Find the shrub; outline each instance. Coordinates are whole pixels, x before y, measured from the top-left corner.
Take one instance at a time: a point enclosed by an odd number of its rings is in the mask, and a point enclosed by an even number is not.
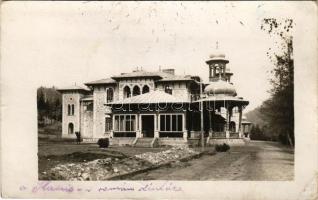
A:
[[[98,144],[100,148],[107,148],[109,145],[109,138],[101,138],[97,141],[97,145]]]
[[[219,144],[215,146],[215,150],[218,152],[225,152],[229,150],[230,148],[231,147],[227,144],[225,143],[221,144],[223,145]]]

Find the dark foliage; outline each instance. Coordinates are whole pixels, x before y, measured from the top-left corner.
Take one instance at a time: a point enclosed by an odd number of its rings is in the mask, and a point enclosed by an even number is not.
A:
[[[57,91],[55,87],[50,88],[40,87],[37,91],[37,101],[38,117],[39,125],[41,125],[51,123],[55,121],[61,121],[62,117],[62,99],[61,94]]]
[[[260,109],[263,119],[266,123],[267,131],[272,133],[272,135],[284,144],[289,143],[292,147],[295,143],[294,136],[294,72],[293,49],[293,39],[290,33],[293,27],[293,22],[290,18],[282,21],[271,18],[268,19],[264,19],[261,29],[265,31],[275,40],[280,42],[275,42],[277,50],[269,49],[267,55],[274,65],[274,69],[271,71],[272,75],[271,81],[272,87],[270,91],[271,97],[263,103]]]
[[[230,146],[228,144],[224,143],[221,145],[219,144],[215,146],[215,150],[218,152],[225,152],[229,150],[230,148]]]
[[[109,144],[109,138],[100,138],[97,143],[98,144],[100,148],[108,148]]]
[[[274,140],[270,138],[271,137],[263,132],[265,131],[261,129],[258,125],[258,124],[254,125],[253,125],[250,132],[250,139],[253,140],[261,140],[265,141],[270,140]]]

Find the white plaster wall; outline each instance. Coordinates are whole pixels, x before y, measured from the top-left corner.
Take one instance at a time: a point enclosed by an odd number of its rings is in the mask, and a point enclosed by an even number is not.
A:
[[[188,88],[187,87],[186,83],[182,82],[177,82],[173,83],[158,83],[157,88],[157,90],[165,92],[164,91],[164,89],[165,85],[169,85],[172,89],[172,95],[176,97],[185,101],[189,101],[190,99],[190,93]]]
[[[80,130],[80,98],[84,95],[77,93],[79,92],[70,92],[66,93],[63,93],[62,98],[62,137],[65,138],[76,138],[75,132]],[[74,104],[74,115],[68,115],[68,105],[70,104]],[[73,123],[74,125],[74,133],[72,134],[68,134],[68,125],[69,123]]]
[[[93,114],[93,119],[94,123],[93,128],[93,137],[95,138],[99,138],[104,136],[105,128],[105,119],[106,105],[105,107],[106,99],[106,87],[102,86],[96,86],[98,87],[94,87],[93,98],[94,103]]]
[[[127,86],[130,88],[132,94],[133,88],[133,87],[137,85],[140,89],[140,90],[142,94],[142,89],[144,85],[146,85],[150,88],[149,89],[150,92],[155,90],[154,80],[152,79],[142,78],[138,78],[140,79],[133,79],[123,80],[119,81],[119,88],[117,89],[118,93],[118,96],[119,100],[122,100],[124,96],[123,95],[123,89],[126,85]]]

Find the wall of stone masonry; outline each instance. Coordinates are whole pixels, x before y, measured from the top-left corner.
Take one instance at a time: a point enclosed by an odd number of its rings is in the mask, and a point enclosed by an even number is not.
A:
[[[84,108],[87,106],[83,105],[87,103],[86,102],[82,102],[81,105],[81,137],[84,138],[92,138],[93,136],[93,110],[88,110]],[[94,102],[90,102],[88,103],[92,103]]]
[[[186,146],[188,144],[187,141],[182,138],[159,138],[158,142],[159,146]]]
[[[134,142],[136,138],[132,137],[114,137],[110,139],[110,145],[115,146],[125,146],[129,145],[129,146],[133,145],[133,141]]]
[[[107,114],[111,114],[111,110],[110,107],[106,106],[107,101],[106,96],[107,98],[107,92],[106,92],[108,88],[113,88],[114,92],[114,101],[118,100],[118,88],[115,86],[96,86],[95,88],[94,86],[93,99],[94,103],[93,116],[93,137],[96,138],[109,137],[111,133],[105,133],[105,118]]]

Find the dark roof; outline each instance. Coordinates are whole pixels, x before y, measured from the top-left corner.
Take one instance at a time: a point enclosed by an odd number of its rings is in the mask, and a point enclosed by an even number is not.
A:
[[[82,99],[81,97],[81,101],[93,101],[93,95],[88,95],[86,97],[85,95]]]
[[[72,86],[61,88],[56,90],[60,92],[73,91],[77,91],[86,92],[90,92],[90,90],[84,87],[82,87],[74,85],[75,86]]]
[[[189,76],[179,76],[175,75],[173,76],[167,77],[161,78],[163,79],[158,80],[158,82],[178,81],[192,81],[193,79]]]
[[[188,102],[181,99],[179,99],[174,96],[169,94],[162,91],[153,91],[151,92],[135,96],[121,100],[110,103],[108,104],[148,104],[167,103],[188,103]]]
[[[175,75],[161,71],[158,71],[152,72],[140,70],[141,71],[134,71],[130,73],[124,73],[120,75],[116,75],[111,77],[112,78],[107,78],[99,80],[86,83],[84,84],[88,86],[93,85],[111,84],[115,84],[116,82],[116,80],[128,78],[135,78],[146,77],[157,78],[158,80],[157,79],[158,82],[179,81],[194,81],[195,77],[197,77],[198,76],[183,75],[185,76]]]
[[[88,86],[91,85],[96,85],[109,84],[113,84],[117,82],[113,79],[111,78],[107,78],[99,80],[98,80],[86,83],[84,84]]]
[[[249,103],[249,101],[242,99],[244,98],[231,96],[222,95],[218,95],[216,96],[208,96],[210,97],[200,99],[194,102],[200,102],[202,101],[206,102],[210,101],[219,102],[226,101],[235,102],[239,103],[243,105],[248,105]]]
[[[242,122],[240,123],[245,124],[251,124],[253,123],[245,119],[242,119]]]
[[[155,72],[141,71],[133,71],[135,72],[128,73],[124,73],[120,75],[113,76],[110,78],[116,79],[114,80],[118,79],[129,78],[146,77],[156,77],[160,78],[161,76],[160,77],[159,73]]]

